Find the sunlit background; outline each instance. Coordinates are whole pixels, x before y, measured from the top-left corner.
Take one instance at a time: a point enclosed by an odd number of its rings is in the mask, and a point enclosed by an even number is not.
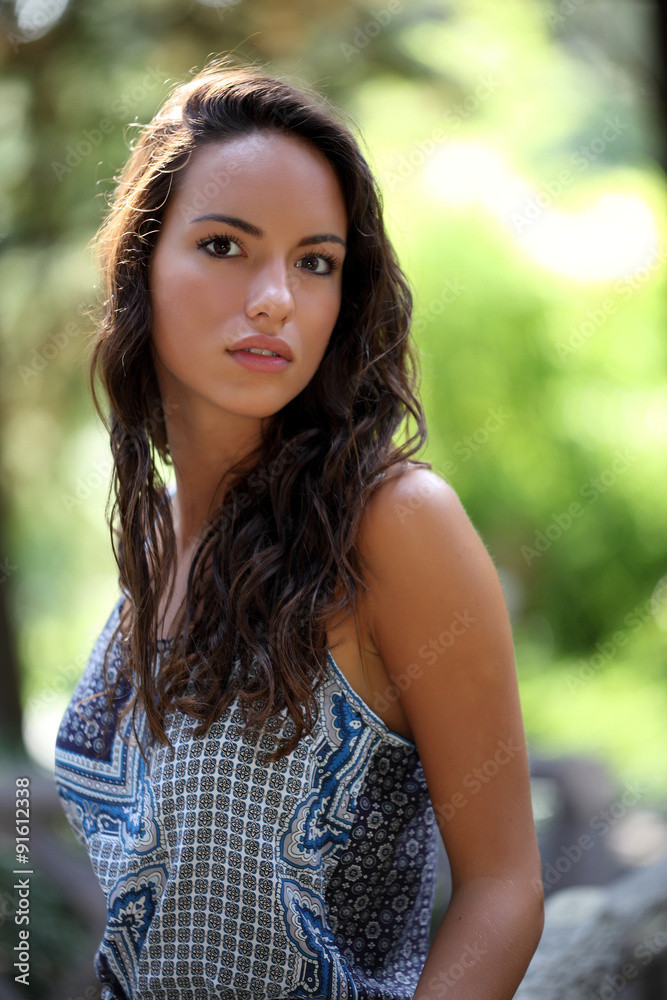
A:
[[[151,118],[174,83],[201,67],[210,54],[228,50],[317,88],[353,115],[382,186],[390,231],[415,293],[414,337],[419,346],[430,438],[425,456],[456,490],[494,560],[504,587],[514,632],[520,689],[530,753],[536,760],[581,755],[600,763],[614,788],[641,781],[639,839],[616,845],[645,864],[665,848],[667,785],[667,587],[665,249],[667,210],[664,132],[653,4],[636,0],[492,0],[359,2],[298,0],[19,0],[1,3],[5,28],[0,44],[0,285],[3,289],[0,538],[0,651],[3,655],[0,706],[10,782],[21,737],[35,766],[49,779],[57,726],[118,591],[105,514],[110,468],[109,447],[87,392],[85,360],[93,331],[84,311],[95,301],[97,281],[89,246],[136,128]],[[550,811],[535,777],[535,819]],[[63,845],[72,834],[52,818]]]

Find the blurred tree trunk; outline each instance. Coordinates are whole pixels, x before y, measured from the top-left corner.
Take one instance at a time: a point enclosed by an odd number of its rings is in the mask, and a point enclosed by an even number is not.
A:
[[[667,173],[667,142],[665,138],[665,128],[667,124],[667,68],[665,64],[667,59],[667,0],[655,0],[656,20],[655,43],[656,49],[655,55],[656,77],[656,93],[660,118],[658,133],[662,138],[659,154],[660,164]]]
[[[6,506],[2,490],[0,490],[0,754],[25,754],[22,733],[22,716],[17,649],[11,611],[10,590],[12,583],[12,574],[16,567],[11,563],[6,543]]]

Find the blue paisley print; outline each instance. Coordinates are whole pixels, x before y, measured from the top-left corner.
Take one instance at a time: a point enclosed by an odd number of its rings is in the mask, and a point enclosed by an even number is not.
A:
[[[105,1000],[410,1000],[427,955],[436,876],[437,828],[416,746],[387,728],[350,686],[331,655],[327,654],[327,674],[317,690],[319,717],[313,731],[284,759],[265,765],[257,750],[272,750],[274,740],[266,731],[240,736],[242,716],[236,699],[202,738],[193,736],[195,721],[178,711],[167,714],[164,727],[175,749],[146,739],[145,715],[138,716],[138,734],[147,763],[132,736],[130,717],[117,718],[131,691],[128,683],[119,686],[111,714],[103,690],[102,659],[119,620],[121,597],[99,637],[61,723],[56,742],[55,781],[66,814],[78,839],[86,847],[107,902],[107,927],[94,961]],[[113,682],[118,666],[118,648],[109,652],[109,677]],[[276,735],[294,735],[292,720],[286,717]]]

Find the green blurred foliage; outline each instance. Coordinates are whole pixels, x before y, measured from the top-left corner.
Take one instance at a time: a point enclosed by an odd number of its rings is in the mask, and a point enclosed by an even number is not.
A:
[[[7,3],[0,86],[0,275],[4,305],[0,459],[10,499],[9,559],[16,569],[15,604],[29,729],[52,733],[116,595],[116,575],[104,516],[110,452],[86,391],[86,359],[93,331],[84,311],[98,293],[90,244],[138,123],[148,122],[171,88],[215,52],[228,51],[312,84],[354,115],[384,189],[388,224],[415,291],[415,337],[420,347],[430,438],[427,457],[457,491],[497,564],[512,615],[527,731],[534,749],[591,748],[622,769],[652,777],[656,789],[666,794],[665,741],[660,738],[667,676],[664,603],[649,601],[666,569],[667,509],[663,501],[667,423],[664,268],[645,255],[647,266],[590,278],[545,265],[531,239],[545,219],[519,220],[501,206],[504,188],[534,192],[564,225],[598,206],[633,205],[650,219],[661,242],[667,215],[648,71],[621,54],[641,50],[647,32],[645,6],[625,1],[551,5],[533,0],[389,3],[246,0],[213,5],[177,0],[74,0],[48,32],[17,28]],[[613,649],[581,688],[567,681],[600,651],[596,644]],[[624,125],[599,154],[590,152],[609,118]],[[631,244],[634,230],[621,221],[608,243]],[[565,526],[572,503],[582,510]]]

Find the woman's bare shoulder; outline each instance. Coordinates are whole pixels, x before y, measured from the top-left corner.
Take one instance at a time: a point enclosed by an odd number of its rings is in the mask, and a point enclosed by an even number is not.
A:
[[[454,885],[484,877],[522,880],[528,885],[539,873],[539,856],[535,846],[526,745],[520,707],[511,626],[501,582],[489,553],[452,487],[433,470],[414,467],[382,484],[367,506],[360,548],[369,573],[370,591],[365,608],[369,631],[390,684],[400,691],[399,700],[406,728],[413,734],[439,824],[448,849]],[[497,772],[479,795],[469,794],[471,774],[491,760]]]
[[[379,531],[392,529],[395,518],[401,524],[412,514],[424,506],[428,500],[428,506],[443,509],[443,505],[459,507],[459,513],[464,512],[455,489],[438,472],[411,461],[394,462],[388,469],[373,493],[364,519],[367,524],[371,522]]]
[[[470,595],[493,594],[496,611],[502,616],[505,612],[503,593],[495,564],[482,538],[467,513],[455,489],[436,471],[411,463],[392,467],[393,474],[384,479],[367,503],[359,529],[359,551],[365,566],[371,591],[391,592],[409,587],[415,593],[438,591],[441,603],[446,595],[454,602],[465,589]],[[368,608],[374,642],[379,642],[378,615],[386,619],[387,613],[381,602],[373,601]]]

